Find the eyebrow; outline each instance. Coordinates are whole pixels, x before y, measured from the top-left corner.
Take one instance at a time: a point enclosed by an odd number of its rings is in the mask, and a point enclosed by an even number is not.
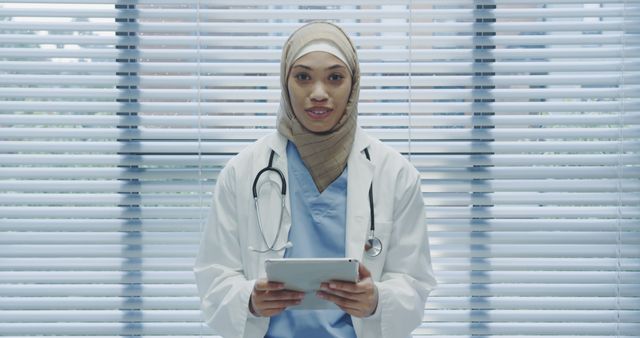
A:
[[[327,70],[331,70],[341,68],[347,68],[344,66],[339,64],[335,64],[335,65],[328,67]],[[314,69],[310,67],[305,65],[295,65],[293,68],[299,67],[302,68],[309,70],[313,70]]]

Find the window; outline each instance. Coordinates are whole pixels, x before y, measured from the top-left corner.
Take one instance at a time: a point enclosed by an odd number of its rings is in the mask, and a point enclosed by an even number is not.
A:
[[[255,139],[273,130],[278,102],[280,48],[292,30],[312,19],[334,20],[346,29],[358,47],[363,72],[359,124],[401,152],[421,171],[434,268],[440,283],[427,302],[423,325],[413,333],[418,337],[535,336],[640,337],[640,61],[638,1],[512,0],[354,0],[300,1],[224,0],[208,1],[137,0],[4,1],[0,6],[0,329],[7,336],[209,336],[214,332],[200,322],[199,304],[191,270],[215,178],[228,159]]]

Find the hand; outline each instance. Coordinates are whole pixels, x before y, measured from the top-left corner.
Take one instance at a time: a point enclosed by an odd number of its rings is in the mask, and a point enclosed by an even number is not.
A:
[[[355,283],[340,281],[330,281],[321,284],[321,291],[318,291],[317,296],[330,301],[334,303],[344,311],[353,316],[361,318],[367,317],[373,314],[377,308],[378,302],[378,291],[371,277],[370,271],[360,263],[359,266],[359,282]]]
[[[249,309],[255,316],[266,317],[270,317],[278,314],[285,310],[287,307],[299,304],[304,296],[304,292],[298,292],[284,289],[284,283],[270,282],[264,278],[256,281],[249,302]]]

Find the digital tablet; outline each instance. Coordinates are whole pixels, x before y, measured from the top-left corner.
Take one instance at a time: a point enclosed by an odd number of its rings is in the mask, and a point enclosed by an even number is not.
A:
[[[334,303],[318,298],[316,294],[320,287],[321,283],[331,280],[337,280],[353,282],[358,282],[358,260],[351,258],[284,258],[280,259],[266,259],[265,265],[268,281],[281,282],[285,284],[285,289],[305,292],[305,296],[300,304],[288,308],[294,310],[327,309],[339,309]]]

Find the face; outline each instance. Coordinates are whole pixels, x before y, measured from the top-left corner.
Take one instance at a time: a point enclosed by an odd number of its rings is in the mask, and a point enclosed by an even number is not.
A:
[[[307,54],[296,60],[291,69],[287,82],[292,108],[297,119],[304,127],[310,131],[318,133],[329,131],[335,126],[344,113],[351,91],[352,80],[350,72],[345,64],[339,59],[333,55],[325,52],[316,51]]]

